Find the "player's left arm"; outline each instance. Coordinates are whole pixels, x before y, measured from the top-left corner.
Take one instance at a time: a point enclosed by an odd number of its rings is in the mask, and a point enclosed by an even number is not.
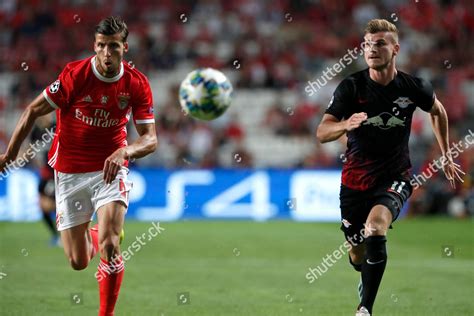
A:
[[[452,187],[455,188],[455,181],[457,180],[461,182],[464,182],[461,175],[465,174],[461,169],[459,165],[453,161],[452,157],[449,153],[449,135],[448,128],[449,128],[447,112],[441,102],[436,98],[430,111],[430,116],[433,130],[437,140],[443,156],[444,156],[447,162],[443,165],[443,169],[447,179],[449,180]]]
[[[119,170],[124,164],[126,160],[141,158],[155,151],[158,145],[155,126],[155,123],[146,123],[142,124],[134,124],[139,135],[138,139],[128,146],[117,149],[116,151],[105,160],[103,172],[104,181],[107,183],[111,183],[115,178]]]

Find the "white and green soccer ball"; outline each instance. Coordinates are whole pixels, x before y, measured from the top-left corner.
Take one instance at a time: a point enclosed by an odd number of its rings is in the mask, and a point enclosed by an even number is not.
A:
[[[195,118],[202,120],[212,120],[222,115],[230,105],[232,100],[233,88],[230,82],[223,73],[212,68],[204,68],[191,71],[182,82],[179,91],[179,98],[181,106],[184,112]]]

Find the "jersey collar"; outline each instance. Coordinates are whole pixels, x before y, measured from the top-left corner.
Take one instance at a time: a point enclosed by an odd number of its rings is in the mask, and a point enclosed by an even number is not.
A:
[[[96,57],[94,56],[91,60],[92,69],[95,76],[100,80],[104,82],[110,83],[118,81],[123,75],[124,73],[124,67],[122,62],[120,65],[120,70],[118,74],[116,76],[112,77],[106,77],[100,74],[96,67]]]

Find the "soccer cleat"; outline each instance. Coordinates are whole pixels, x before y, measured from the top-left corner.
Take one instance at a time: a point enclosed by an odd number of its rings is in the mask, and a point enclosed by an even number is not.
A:
[[[120,235],[119,244],[123,244],[122,243],[124,239],[124,234],[125,236],[124,231],[124,229],[122,229]]]
[[[370,316],[370,314],[368,310],[364,306],[360,306],[356,312],[355,316]]]
[[[358,285],[358,292],[359,300],[361,303],[362,299],[363,291],[363,286],[362,279],[361,277]]]

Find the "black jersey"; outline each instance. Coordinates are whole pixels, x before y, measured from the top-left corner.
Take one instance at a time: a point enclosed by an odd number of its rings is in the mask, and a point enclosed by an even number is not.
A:
[[[348,141],[342,175],[342,184],[350,188],[358,190],[365,190],[372,187],[387,178],[407,174],[411,167],[408,144],[413,113],[417,107],[428,112],[434,103],[435,97],[432,85],[428,81],[397,71],[397,75],[388,85],[384,86],[372,80],[369,75],[369,69],[365,69],[350,76],[343,80],[336,89],[327,109],[326,113],[334,116],[340,120],[348,119],[353,113],[366,112],[368,118],[357,128],[347,133]]]

